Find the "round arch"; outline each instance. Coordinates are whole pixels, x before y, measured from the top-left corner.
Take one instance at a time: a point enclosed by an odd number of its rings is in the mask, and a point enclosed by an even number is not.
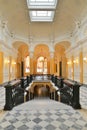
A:
[[[34,56],[36,59],[41,56],[46,57],[48,60],[50,55],[49,51],[49,47],[47,45],[43,44],[39,44],[35,47],[34,52]]]

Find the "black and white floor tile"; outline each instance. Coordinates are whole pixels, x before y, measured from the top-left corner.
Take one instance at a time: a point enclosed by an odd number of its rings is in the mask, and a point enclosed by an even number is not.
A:
[[[5,120],[4,118],[0,123],[0,130],[87,130],[87,124],[85,120],[83,119],[82,118],[79,113],[72,111],[74,112],[67,110],[69,109],[64,109],[64,113],[63,114],[61,110],[54,110],[54,113],[51,113],[51,110],[47,110],[43,112],[44,111],[34,111],[36,112],[28,111],[16,111],[10,112],[5,116]],[[49,111],[50,115],[46,113],[48,113]]]
[[[4,107],[5,103],[5,88],[4,87],[0,87],[0,109],[1,111]]]
[[[72,108],[64,104],[58,103],[57,105],[56,102],[48,99],[49,100],[44,100],[42,99],[37,101],[38,100],[31,101],[16,107],[13,110],[8,112],[4,118],[0,121],[0,130],[87,130],[87,123],[82,117],[79,112],[76,111]],[[33,103],[34,108],[31,110],[30,108]],[[47,103],[49,107],[47,109]],[[41,104],[41,107],[38,106]],[[55,110],[54,107],[56,105],[56,106]],[[53,107],[52,105],[53,103],[54,105]],[[27,108],[25,107],[23,106],[27,106]],[[60,110],[60,107],[62,108]],[[34,105],[35,102],[35,107]],[[36,105],[37,103],[37,107]],[[61,106],[59,107],[57,106]]]
[[[13,110],[6,112],[5,116],[1,119],[0,120],[0,130],[87,130],[87,121],[83,118],[79,112],[75,110],[71,107],[67,105],[63,104],[59,102],[56,102],[52,100],[46,99],[37,99],[30,101],[20,105],[13,108]],[[84,86],[80,88],[80,100],[82,107],[86,108],[87,110],[87,88],[85,88]],[[5,102],[5,90],[4,88],[0,88],[0,109],[3,109]]]
[[[82,108],[87,109],[87,87],[83,86],[81,86],[80,89],[80,101]]]

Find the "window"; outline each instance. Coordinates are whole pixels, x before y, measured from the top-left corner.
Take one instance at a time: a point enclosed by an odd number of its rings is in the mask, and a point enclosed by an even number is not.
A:
[[[47,58],[41,57],[40,56],[37,60],[37,72],[43,74],[47,74]]]
[[[28,55],[25,59],[25,72],[28,73],[30,72],[30,57]]]

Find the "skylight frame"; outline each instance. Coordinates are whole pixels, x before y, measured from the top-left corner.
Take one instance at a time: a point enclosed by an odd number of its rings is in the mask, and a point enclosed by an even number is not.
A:
[[[58,0],[51,0],[54,2],[52,2],[49,0],[33,0],[33,3],[32,0],[27,0],[27,5],[29,9],[56,9],[57,1]],[[47,2],[46,3],[46,1],[47,1]]]
[[[33,10],[29,11],[30,19],[32,22],[52,22],[54,17],[54,11],[50,11],[51,13],[51,15],[50,16],[46,15],[48,16],[38,16],[38,11],[36,10],[34,10],[34,13],[35,11],[37,15],[35,16],[33,16],[33,11],[32,11]],[[39,12],[41,12],[40,9]],[[48,10],[47,12],[49,12]],[[45,11],[46,11],[46,10],[45,9]],[[43,12],[44,12],[44,11],[43,10]]]

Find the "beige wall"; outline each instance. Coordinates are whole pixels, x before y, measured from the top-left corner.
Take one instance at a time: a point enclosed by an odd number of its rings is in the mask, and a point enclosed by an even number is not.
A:
[[[0,52],[0,83],[4,82],[3,81],[3,52]]]
[[[87,62],[86,55],[82,55],[84,54],[84,51],[80,50],[82,51],[78,50],[78,54],[76,54],[76,57],[74,52],[72,56],[69,57],[71,58],[67,58],[67,69],[68,73],[67,74],[67,78],[76,80],[77,81],[81,83],[87,83]],[[85,61],[84,59],[85,56]]]
[[[17,65],[16,59],[11,56],[10,56],[6,54],[3,53],[5,52],[0,52],[0,83],[6,82],[10,80],[15,79],[17,76],[17,70],[16,63]]]

